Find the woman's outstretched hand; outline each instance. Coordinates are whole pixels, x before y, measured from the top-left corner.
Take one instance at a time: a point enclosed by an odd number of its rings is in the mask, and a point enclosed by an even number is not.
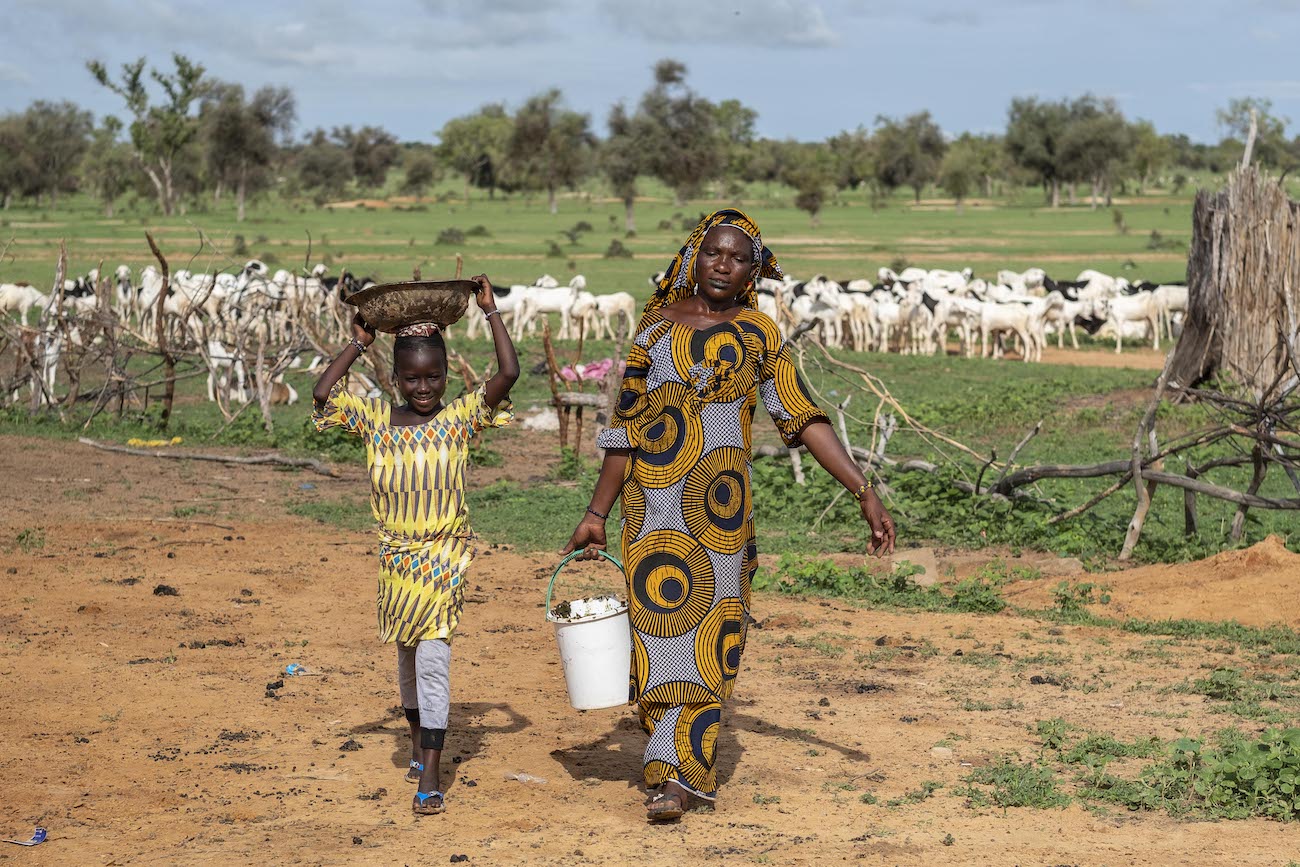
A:
[[[866,496],[861,499],[860,506],[863,517],[871,527],[872,535],[868,547],[869,553],[879,558],[894,552],[896,538],[896,531],[893,519],[873,491],[868,491]]]
[[[585,549],[577,559],[582,560],[589,560],[596,559],[600,556],[597,551],[606,549],[606,536],[604,522],[589,515],[579,523],[561,555],[566,556],[576,550]]]

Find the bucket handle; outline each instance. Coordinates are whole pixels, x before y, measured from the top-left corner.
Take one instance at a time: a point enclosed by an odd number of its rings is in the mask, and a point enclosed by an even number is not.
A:
[[[545,611],[549,615],[551,611],[552,594],[555,582],[564,567],[583,554],[585,549],[579,549],[569,554],[558,564],[551,577],[546,594]],[[597,549],[598,554],[615,565],[622,572],[623,564],[618,558],[603,549]]]

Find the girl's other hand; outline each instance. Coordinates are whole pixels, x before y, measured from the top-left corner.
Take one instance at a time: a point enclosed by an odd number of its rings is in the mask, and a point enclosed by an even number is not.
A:
[[[561,555],[566,556],[576,550],[585,549],[577,559],[582,560],[589,560],[596,559],[600,556],[597,551],[606,549],[606,536],[604,523],[596,518],[589,516],[579,523]]]
[[[368,346],[372,344],[376,336],[375,328],[367,323],[358,311],[354,316],[352,323],[352,334],[354,338],[364,345]]]
[[[482,310],[485,315],[496,309],[496,303],[492,285],[488,277],[484,273],[471,278],[472,282],[478,283],[479,289],[475,296],[478,307]]]
[[[863,517],[868,523],[872,531],[871,539],[868,544],[868,552],[874,556],[881,557],[893,553],[895,548],[896,532],[894,521],[872,490],[861,499],[860,506]]]

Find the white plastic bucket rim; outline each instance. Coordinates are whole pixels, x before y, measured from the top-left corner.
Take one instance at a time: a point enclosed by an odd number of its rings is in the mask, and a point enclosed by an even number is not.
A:
[[[627,614],[629,610],[628,606],[625,604],[618,609],[614,611],[602,614],[589,615],[585,617],[574,619],[557,618],[548,611],[545,617],[549,622],[562,625],[570,625],[593,622],[608,618]]]

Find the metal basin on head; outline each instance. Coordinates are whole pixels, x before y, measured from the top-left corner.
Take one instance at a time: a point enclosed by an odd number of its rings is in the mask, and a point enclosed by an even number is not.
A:
[[[468,280],[447,280],[392,283],[373,286],[354,293],[346,298],[346,302],[356,306],[366,322],[379,331],[393,333],[405,326],[421,322],[433,322],[443,327],[451,326],[466,314],[470,297],[478,291],[478,284]]]

